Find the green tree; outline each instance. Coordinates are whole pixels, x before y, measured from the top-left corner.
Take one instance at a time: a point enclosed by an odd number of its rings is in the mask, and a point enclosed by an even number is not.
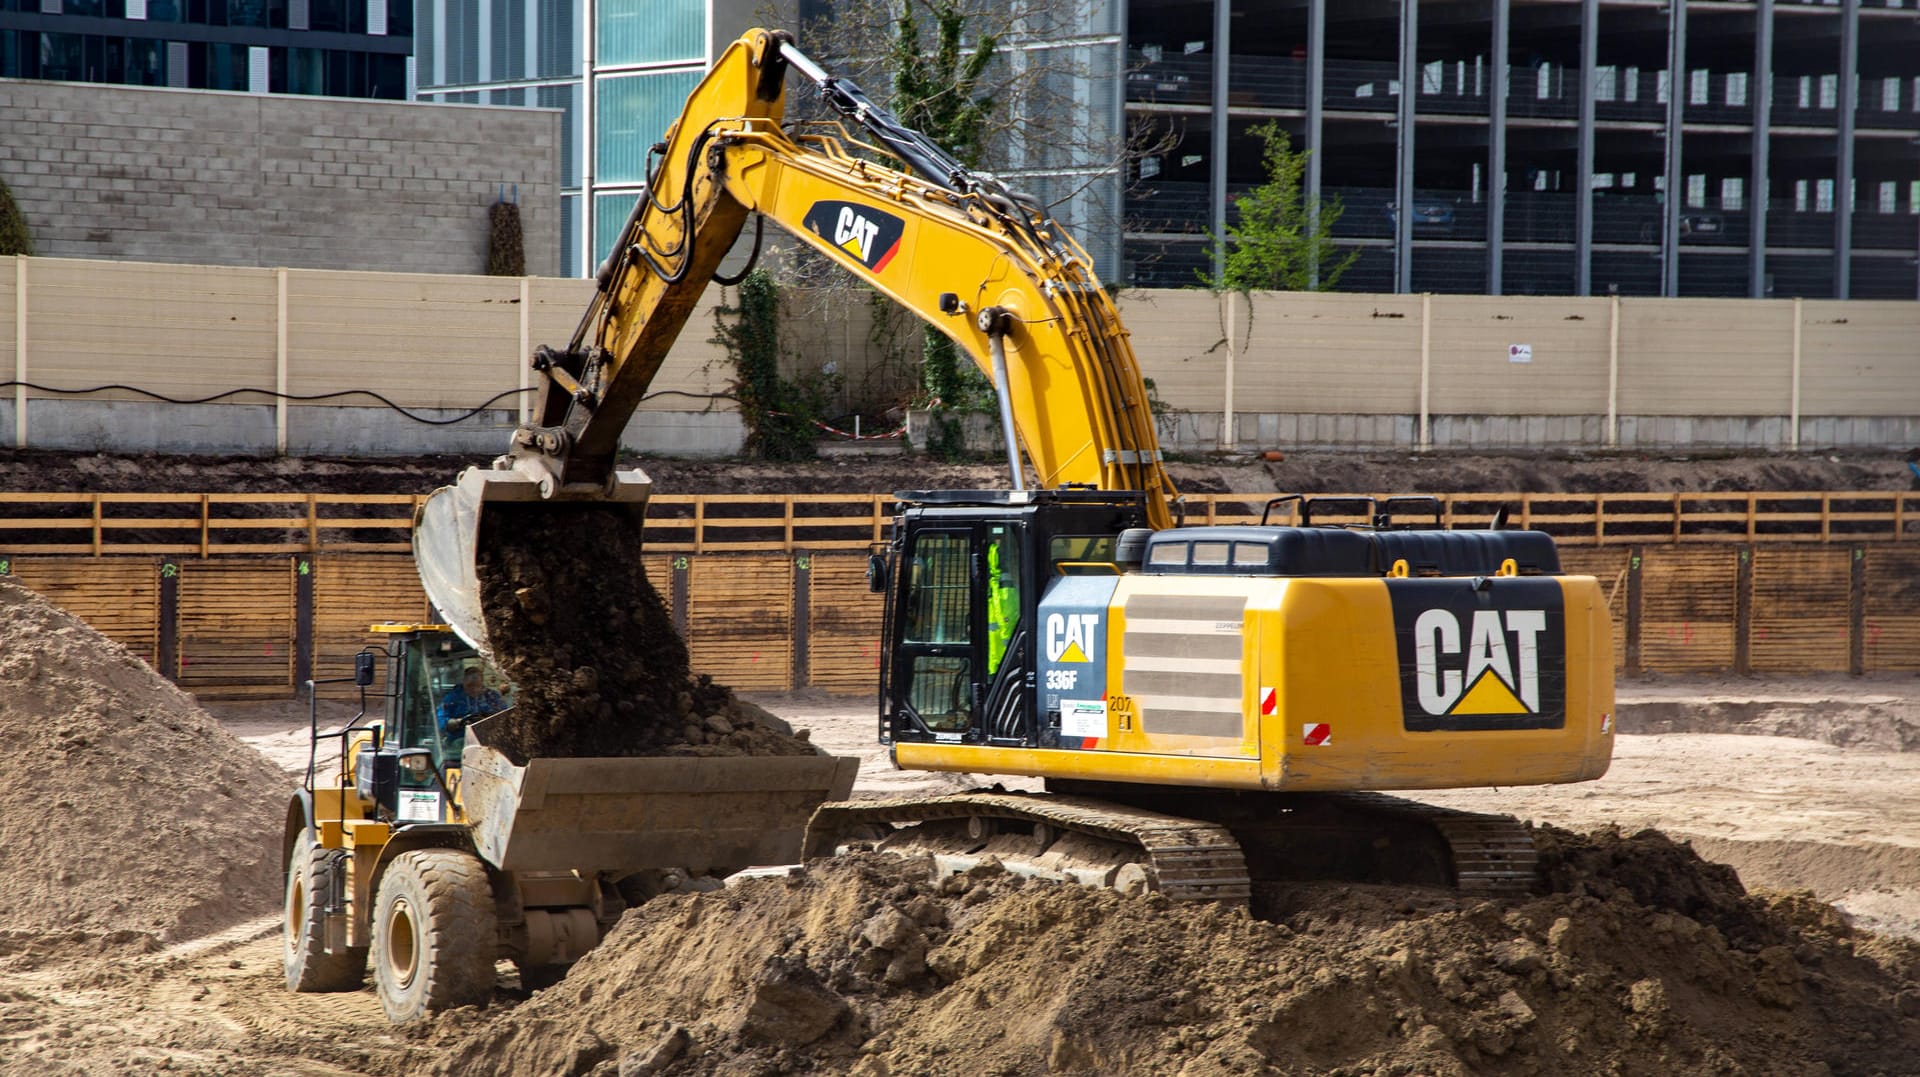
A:
[[[31,255],[35,253],[32,237],[25,220],[13,198],[10,189],[4,180],[0,180],[0,256],[9,256],[18,254]]]
[[[970,50],[963,45],[969,17],[951,0],[907,0],[898,17],[887,60],[894,79],[890,106],[903,123],[925,134],[968,167],[977,167],[996,102],[992,95],[981,91],[981,83],[996,52],[1000,35],[990,32],[979,33]],[[927,398],[948,410],[975,410],[990,402],[990,386],[947,336],[928,326],[923,332],[922,388]],[[920,19],[915,7],[922,7],[932,24],[932,49],[922,48]],[[939,441],[948,447],[958,443],[942,419]]]
[[[1266,181],[1247,192],[1235,204],[1236,222],[1227,226],[1224,274],[1201,273],[1202,282],[1215,289],[1308,291],[1331,290],[1359,256],[1358,249],[1341,254],[1332,237],[1332,229],[1344,210],[1338,199],[1319,200],[1317,220],[1302,185],[1310,151],[1294,151],[1289,135],[1276,122],[1270,121],[1250,129],[1262,142],[1262,162]]]

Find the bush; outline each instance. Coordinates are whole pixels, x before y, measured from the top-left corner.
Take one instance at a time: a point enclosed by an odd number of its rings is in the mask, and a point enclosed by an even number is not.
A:
[[[31,235],[24,217],[19,210],[5,181],[0,179],[0,256],[23,255],[33,255],[35,251]]]

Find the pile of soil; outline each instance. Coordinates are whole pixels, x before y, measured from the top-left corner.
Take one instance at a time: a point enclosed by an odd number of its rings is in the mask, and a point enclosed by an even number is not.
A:
[[[0,737],[8,757],[0,769],[0,932],[142,932],[168,940],[193,937],[276,909],[282,900],[279,845],[289,784],[281,770],[232,735],[144,661],[30,590],[0,579]]]
[[[1007,875],[990,861],[966,875],[933,881],[927,863],[863,853],[814,864],[806,875],[741,881],[721,892],[663,897],[635,910],[556,987],[450,1045],[425,1072],[592,1076],[795,1073],[1021,1075],[1038,1073],[1309,1074],[1625,1073],[1860,1074],[1909,1072],[1920,1050],[1920,946],[1858,933],[1808,895],[1747,895],[1730,869],[1706,863],[1657,832],[1576,834],[1541,831],[1548,893],[1499,904],[1431,890],[1327,884],[1294,886],[1269,921],[1223,906],[1177,904]]]
[[[514,708],[487,723],[478,736],[520,763],[534,757],[812,755],[816,748],[781,722],[704,676],[690,675],[688,651],[640,560],[638,524],[622,512],[596,507],[542,506],[536,511],[490,510],[479,545],[477,564],[483,611],[493,660],[519,689]]]

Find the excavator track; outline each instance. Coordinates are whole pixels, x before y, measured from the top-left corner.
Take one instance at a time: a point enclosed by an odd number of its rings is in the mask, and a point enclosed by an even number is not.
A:
[[[1228,827],[1095,799],[1059,795],[986,792],[925,798],[908,798],[828,804],[817,809],[809,824],[804,855],[809,858],[832,854],[840,834],[850,827],[865,824],[912,824],[939,820],[988,819],[1041,824],[1139,848],[1144,853],[1157,891],[1172,900],[1248,901],[1252,886],[1239,844]]]
[[[1328,799],[1347,802],[1360,810],[1433,826],[1451,852],[1455,887],[1464,892],[1500,897],[1525,897],[1536,883],[1538,856],[1529,825],[1513,817],[1466,812],[1378,793],[1360,792],[1327,795]]]
[[[1536,884],[1537,856],[1529,826],[1518,819],[1456,810],[1376,793],[1219,795],[1196,790],[1150,791],[1106,787],[1099,794],[985,792],[830,804],[818,808],[807,829],[806,857],[830,855],[848,830],[871,824],[907,825],[973,819],[1040,824],[1139,849],[1157,891],[1173,900],[1249,901],[1255,882],[1286,883],[1341,878],[1357,881],[1451,886],[1465,893],[1498,898],[1525,896]]]

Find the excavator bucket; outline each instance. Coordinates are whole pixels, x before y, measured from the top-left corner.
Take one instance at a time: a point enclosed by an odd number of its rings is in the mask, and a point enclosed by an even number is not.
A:
[[[599,505],[631,515],[638,526],[651,492],[651,481],[639,468],[616,472],[608,488],[557,487],[549,478],[516,469],[469,468],[451,485],[433,491],[416,515],[412,541],[417,570],[430,603],[454,632],[490,660],[492,656],[478,578],[478,556],[486,525],[500,514],[550,511],[563,507],[568,510]]]

